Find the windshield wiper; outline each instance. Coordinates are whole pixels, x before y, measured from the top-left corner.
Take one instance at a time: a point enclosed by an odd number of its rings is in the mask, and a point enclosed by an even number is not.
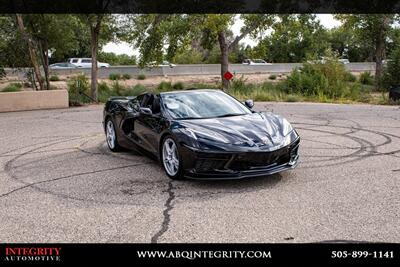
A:
[[[207,119],[218,118],[227,117],[236,116],[247,115],[244,113],[229,113],[227,114],[222,115],[218,116],[206,117],[187,117],[177,118],[177,120],[184,120],[201,119]]]
[[[237,116],[246,115],[245,113],[227,113],[229,114],[219,115],[221,116],[216,116],[216,118],[229,117],[233,116]]]
[[[207,119],[207,117],[180,117],[182,118],[177,118],[177,120],[184,120],[199,119]]]

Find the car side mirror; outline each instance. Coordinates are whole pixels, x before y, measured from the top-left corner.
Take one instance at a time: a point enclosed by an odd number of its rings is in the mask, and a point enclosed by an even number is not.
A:
[[[149,108],[144,107],[140,107],[139,111],[141,114],[152,115],[152,110]]]
[[[252,109],[254,106],[254,101],[250,99],[247,100],[243,103],[250,109]]]

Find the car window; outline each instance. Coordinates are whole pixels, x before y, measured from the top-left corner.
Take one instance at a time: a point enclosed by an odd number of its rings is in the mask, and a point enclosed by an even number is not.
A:
[[[252,112],[238,101],[232,97],[220,91],[195,91],[191,92],[171,93],[166,93],[162,95],[162,99],[164,110],[176,119],[189,119],[212,118],[225,116],[229,116],[250,114]]]
[[[78,61],[78,59],[72,59],[72,63],[77,63]]]
[[[91,59],[82,59],[82,61],[80,62],[85,63],[91,63]]]

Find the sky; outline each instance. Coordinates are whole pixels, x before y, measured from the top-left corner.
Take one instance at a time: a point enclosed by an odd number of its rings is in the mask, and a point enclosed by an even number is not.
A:
[[[111,42],[104,46],[102,50],[105,52],[113,52],[116,54],[121,54],[134,55],[138,56],[138,51],[129,46],[129,44],[124,42],[115,43]],[[320,21],[323,26],[329,29],[339,26],[340,22],[334,19],[332,14],[316,14]],[[234,34],[237,35],[240,33],[240,30],[243,25],[243,21],[238,19],[235,23],[231,28]],[[252,46],[256,45],[255,41],[248,37],[246,37],[239,43]]]

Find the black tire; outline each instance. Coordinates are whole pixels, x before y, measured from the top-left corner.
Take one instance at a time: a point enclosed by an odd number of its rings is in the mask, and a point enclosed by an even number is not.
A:
[[[178,144],[174,138],[170,135],[168,135],[163,138],[160,148],[160,158],[161,164],[167,176],[171,179],[176,180],[180,180],[184,179],[183,173],[183,165],[181,156],[179,152],[179,149]],[[171,169],[166,166],[170,166],[166,161],[164,151],[166,142],[170,143],[169,144],[173,143],[175,147],[175,150],[174,157],[171,153],[171,158],[170,160],[178,161],[178,165],[176,169],[176,171],[171,171]]]
[[[123,148],[119,145],[115,128],[115,125],[112,119],[111,120],[110,118],[106,120],[105,125],[106,142],[109,148],[112,152],[119,152],[123,150]],[[114,136],[112,139],[110,135],[111,133],[111,128],[109,129],[108,127],[112,127],[112,130],[114,134]]]

